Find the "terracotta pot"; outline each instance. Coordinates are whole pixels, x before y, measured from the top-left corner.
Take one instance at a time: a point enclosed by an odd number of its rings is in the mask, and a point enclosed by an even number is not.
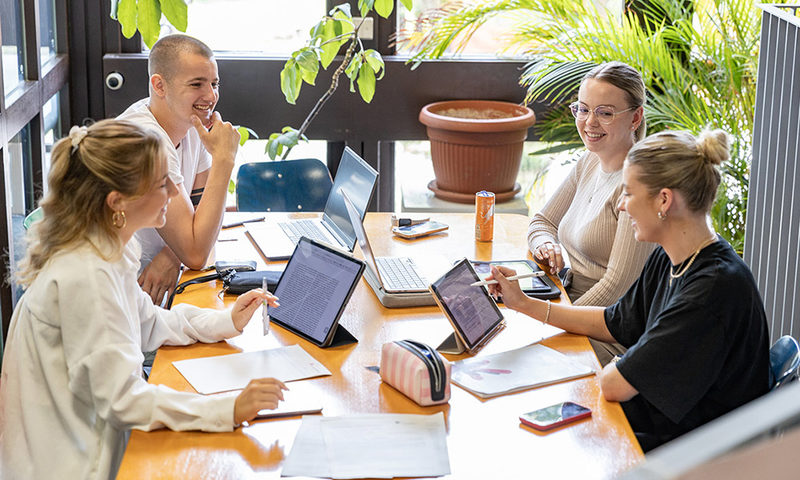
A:
[[[530,108],[509,102],[470,100],[458,100],[432,103],[423,107],[419,115],[420,122],[426,125],[431,145],[431,155],[436,179],[428,185],[436,196],[447,200],[473,203],[475,193],[482,190],[494,192],[498,201],[510,200],[520,189],[516,181],[521,161],[523,143],[527,136],[528,130],[535,122],[535,116]],[[460,118],[446,115],[454,110],[484,111],[500,112],[509,118]]]

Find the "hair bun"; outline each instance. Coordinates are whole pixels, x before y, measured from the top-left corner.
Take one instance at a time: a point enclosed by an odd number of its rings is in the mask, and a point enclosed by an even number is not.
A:
[[[704,161],[716,165],[720,165],[730,159],[730,154],[729,150],[730,140],[728,134],[724,131],[720,129],[711,130],[705,129],[697,136],[697,148]]]

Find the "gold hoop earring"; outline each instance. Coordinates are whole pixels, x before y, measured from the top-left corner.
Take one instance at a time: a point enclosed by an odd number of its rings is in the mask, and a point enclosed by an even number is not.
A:
[[[667,215],[661,211],[658,211],[657,215],[659,219],[663,221],[664,220],[667,218]]]
[[[126,216],[124,211],[115,211],[112,215],[112,222],[113,226],[119,229],[123,228],[127,225],[127,221]]]

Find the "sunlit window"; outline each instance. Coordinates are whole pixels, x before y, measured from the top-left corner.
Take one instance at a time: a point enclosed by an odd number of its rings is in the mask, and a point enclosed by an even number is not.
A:
[[[249,52],[264,54],[287,55],[303,45],[307,39],[310,28],[319,21],[326,11],[326,0],[294,0],[288,3],[259,0],[189,0],[188,5],[188,27],[186,33],[203,41],[216,51]],[[161,36],[177,32],[168,24],[163,21]]]
[[[54,0],[39,0],[39,23],[40,35],[41,61],[44,65],[48,60],[56,55],[56,33],[55,10]]]
[[[2,39],[2,65],[4,89],[7,97],[24,79],[24,33],[22,25],[21,4],[20,0],[3,0],[0,4],[0,35]]]

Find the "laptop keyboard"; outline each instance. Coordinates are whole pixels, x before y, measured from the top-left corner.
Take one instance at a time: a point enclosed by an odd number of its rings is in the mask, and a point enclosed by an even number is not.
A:
[[[287,222],[280,222],[279,225],[292,242],[297,243],[302,236],[324,243],[330,243],[329,239],[321,233],[318,223],[310,219],[300,219]]]
[[[392,290],[398,290],[427,289],[427,285],[425,282],[414,269],[414,264],[409,258],[397,257],[378,257],[376,260],[382,279],[386,287]]]

